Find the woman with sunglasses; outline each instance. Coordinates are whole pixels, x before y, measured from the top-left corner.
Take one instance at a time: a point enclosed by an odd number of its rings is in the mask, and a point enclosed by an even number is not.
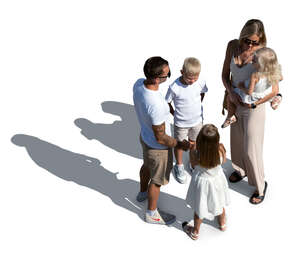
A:
[[[230,139],[231,149],[231,158],[233,167],[235,170],[230,176],[229,181],[235,183],[247,176],[249,184],[256,187],[256,190],[251,197],[249,201],[253,204],[260,204],[264,199],[267,187],[267,183],[264,178],[263,154],[263,145],[265,118],[265,107],[264,102],[268,101],[263,98],[255,105],[250,105],[242,103],[238,94],[233,91],[237,89],[238,84],[250,79],[252,73],[256,71],[252,61],[254,52],[259,49],[266,46],[266,37],[263,24],[260,20],[253,19],[246,22],[241,32],[238,40],[233,40],[228,43],[227,49],[222,72],[222,80],[228,94],[227,99],[231,101],[236,107],[237,122],[231,125]],[[278,86],[272,86],[272,92],[278,93]],[[236,119],[229,119],[233,121]]]

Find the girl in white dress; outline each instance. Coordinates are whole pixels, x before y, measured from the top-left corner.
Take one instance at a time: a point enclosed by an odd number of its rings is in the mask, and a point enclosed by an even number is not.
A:
[[[202,128],[196,140],[196,151],[191,157],[191,163],[195,164],[192,177],[187,194],[186,201],[189,206],[194,210],[194,226],[189,225],[188,222],[183,222],[182,225],[184,231],[194,240],[198,239],[200,225],[204,218],[211,220],[213,220],[215,216],[218,216],[219,227],[221,231],[225,231],[226,227],[225,209],[224,207],[229,204],[228,184],[220,163],[226,162],[226,151],[223,145],[218,142],[220,138],[217,127],[211,124],[205,124]]]
[[[256,102],[272,92],[272,85],[278,85],[279,80],[282,80],[281,68],[278,62],[276,54],[272,49],[265,47],[256,51],[253,56],[252,63],[255,70],[252,74],[250,80],[251,81],[247,80],[244,84],[244,82],[239,83],[237,88],[234,88],[234,92],[238,94],[242,102],[248,105],[252,108],[256,108]],[[237,121],[235,114],[236,108],[234,104],[231,102],[228,106],[228,114],[226,119],[222,126],[224,128]],[[277,108],[281,100],[282,95],[279,92],[275,97],[270,99],[272,108],[275,109]]]

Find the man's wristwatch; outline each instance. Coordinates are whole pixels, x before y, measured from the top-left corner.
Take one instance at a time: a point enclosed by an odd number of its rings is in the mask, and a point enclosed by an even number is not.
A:
[[[253,104],[252,102],[251,107],[253,109],[255,109],[257,107],[254,102]]]

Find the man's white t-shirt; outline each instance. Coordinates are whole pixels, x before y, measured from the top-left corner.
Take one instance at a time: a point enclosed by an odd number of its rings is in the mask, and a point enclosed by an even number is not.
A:
[[[180,78],[178,78],[170,85],[165,98],[168,103],[174,102],[175,109],[174,116],[174,124],[179,127],[194,127],[202,122],[202,113],[203,115],[201,100],[201,93],[205,93],[208,91],[205,80],[198,80],[190,85],[185,85],[180,82]]]
[[[150,90],[145,87],[144,84],[145,79],[138,79],[134,85],[133,90],[133,95],[134,105],[138,120],[140,124],[141,128],[141,137],[145,144],[152,148],[157,149],[167,149],[168,147],[162,145],[157,142],[152,129],[152,125],[160,125],[165,123],[165,133],[171,137],[171,130],[169,118],[170,110],[169,112],[169,107],[162,94],[158,91]]]

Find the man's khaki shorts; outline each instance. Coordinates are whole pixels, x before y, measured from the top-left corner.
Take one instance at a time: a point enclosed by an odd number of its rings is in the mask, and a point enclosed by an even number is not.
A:
[[[162,150],[150,148],[150,147],[146,145],[140,137],[140,141],[143,149],[143,154],[144,166],[150,170],[150,178],[152,183],[159,185],[164,185],[168,184],[170,176],[171,171],[173,166],[173,155],[172,150],[171,148]]]

